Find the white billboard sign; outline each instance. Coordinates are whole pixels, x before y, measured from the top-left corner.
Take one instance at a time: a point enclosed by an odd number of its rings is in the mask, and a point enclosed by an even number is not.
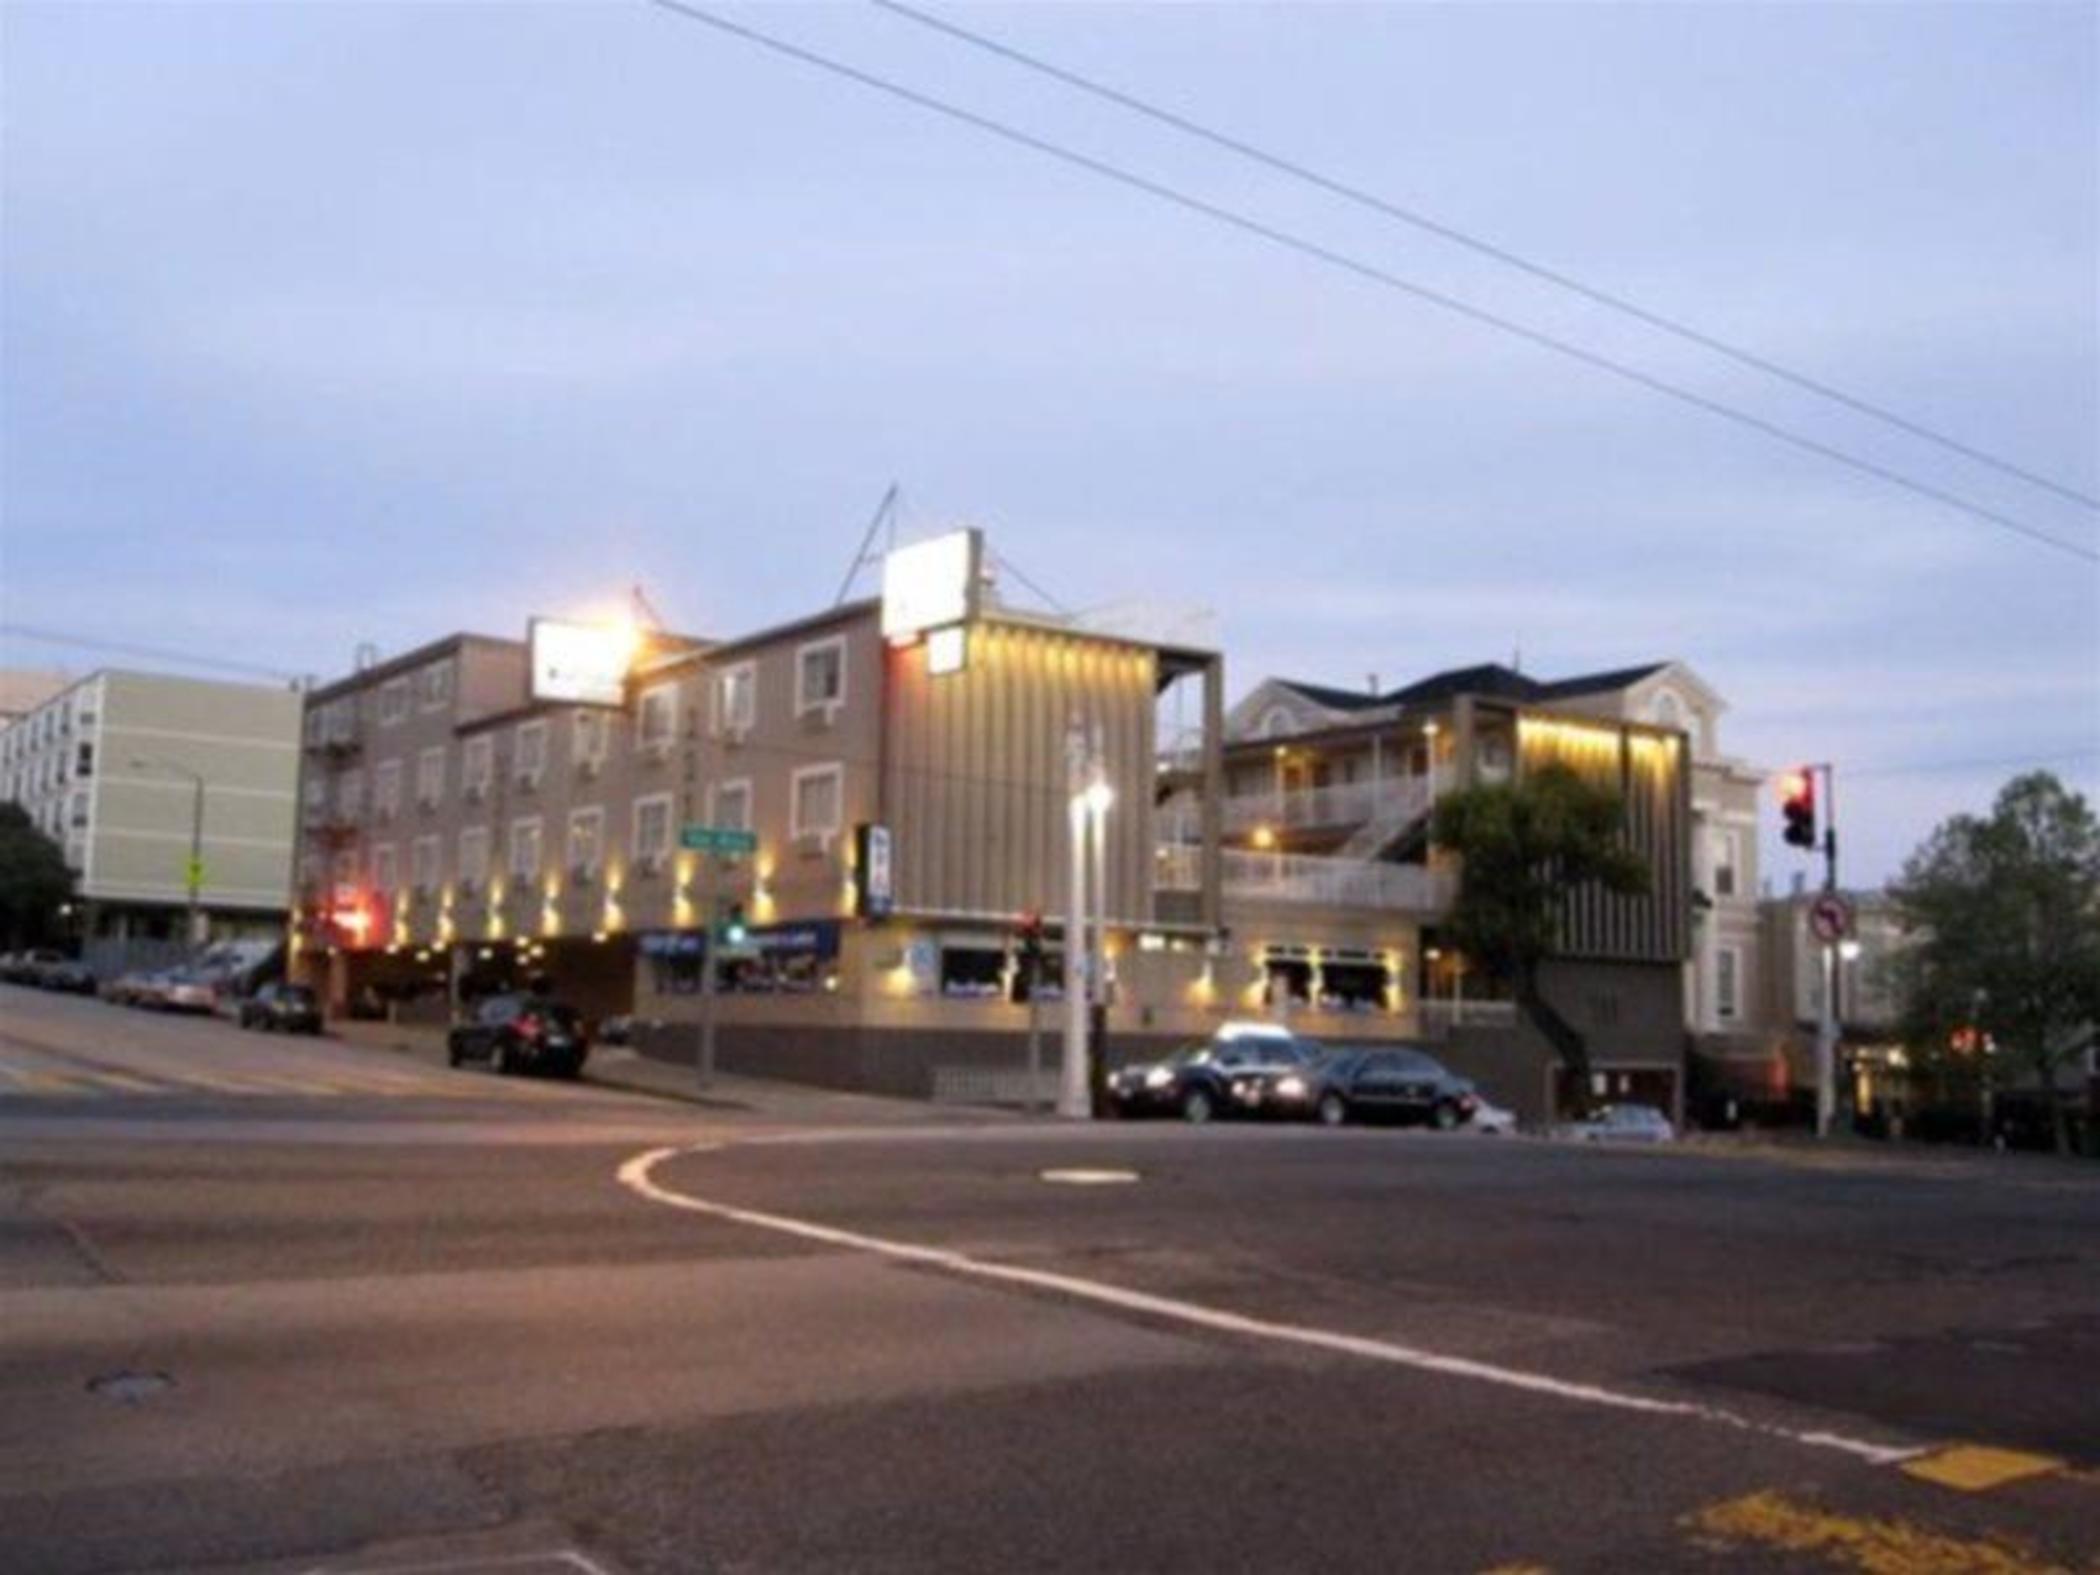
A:
[[[529,625],[530,693],[532,700],[622,708],[626,701],[625,684],[635,651],[635,632],[631,626],[615,624],[585,624],[536,617]]]
[[[981,576],[982,539],[979,530],[965,529],[891,551],[884,559],[882,629],[885,638],[904,639],[941,626],[966,622],[975,615]]]

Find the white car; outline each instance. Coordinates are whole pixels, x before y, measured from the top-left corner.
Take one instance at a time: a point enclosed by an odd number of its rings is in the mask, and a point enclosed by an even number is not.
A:
[[[1654,1144],[1674,1142],[1676,1135],[1673,1125],[1658,1108],[1642,1104],[1616,1104],[1603,1107],[1586,1120],[1564,1128],[1564,1135],[1581,1142]]]
[[[178,973],[170,977],[164,992],[158,1000],[163,1010],[178,1011],[214,1012],[217,1004],[218,991],[212,982],[198,975]]]
[[[1516,1119],[1513,1112],[1482,1099],[1476,1103],[1468,1124],[1468,1129],[1486,1135],[1510,1135],[1516,1131]]]

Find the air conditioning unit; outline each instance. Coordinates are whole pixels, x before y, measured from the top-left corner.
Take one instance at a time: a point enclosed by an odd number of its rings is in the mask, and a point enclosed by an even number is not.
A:
[[[665,866],[665,858],[661,853],[639,856],[634,863],[634,872],[640,877],[654,877],[661,874]]]
[[[750,724],[738,722],[723,723],[718,734],[724,742],[733,745],[740,745],[748,741],[751,730]]]
[[[458,895],[471,898],[479,894],[481,882],[473,877],[461,876],[457,883]]]
[[[825,855],[830,853],[836,844],[838,834],[834,831],[800,832],[794,839],[794,845],[798,854],[813,855]]]
[[[594,779],[599,775],[603,762],[602,756],[590,754],[576,758],[575,767],[577,776],[582,779]]]
[[[827,729],[835,726],[842,709],[842,701],[833,699],[814,703],[804,707],[800,714],[803,724],[810,729]]]
[[[426,813],[434,811],[439,807],[440,799],[435,795],[427,795],[419,794],[417,798],[417,806],[419,810]]]
[[[588,887],[596,881],[597,871],[595,866],[577,863],[570,868],[570,883],[577,887]]]
[[[520,769],[515,776],[516,787],[522,792],[535,792],[540,784],[542,773],[538,768]]]
[[[463,796],[467,802],[474,803],[482,802],[486,798],[487,792],[487,783],[477,780],[466,783],[463,788]]]

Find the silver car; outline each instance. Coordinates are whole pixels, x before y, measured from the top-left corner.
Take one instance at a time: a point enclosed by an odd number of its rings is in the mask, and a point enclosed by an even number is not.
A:
[[[1615,1104],[1602,1107],[1587,1120],[1573,1124],[1565,1129],[1566,1135],[1580,1141],[1592,1143],[1628,1143],[1651,1144],[1673,1142],[1676,1136],[1675,1129],[1667,1117],[1655,1107],[1641,1104]]]

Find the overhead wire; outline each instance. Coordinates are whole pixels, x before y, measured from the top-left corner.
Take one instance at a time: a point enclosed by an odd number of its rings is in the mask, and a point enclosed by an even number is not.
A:
[[[2100,550],[2074,542],[1863,457],[1417,282],[1318,242],[884,77],[680,0],[646,0],[650,5],[926,110],[1382,286],[1527,341],[1655,392],[1940,504],[2067,555],[2100,564]]]
[[[2088,508],[2100,508],[2100,498],[2059,482],[1761,354],[1421,212],[1027,52],[1005,42],[899,0],[867,0],[872,6],[1286,175],[1349,202],[1469,250],[1672,335]]]

